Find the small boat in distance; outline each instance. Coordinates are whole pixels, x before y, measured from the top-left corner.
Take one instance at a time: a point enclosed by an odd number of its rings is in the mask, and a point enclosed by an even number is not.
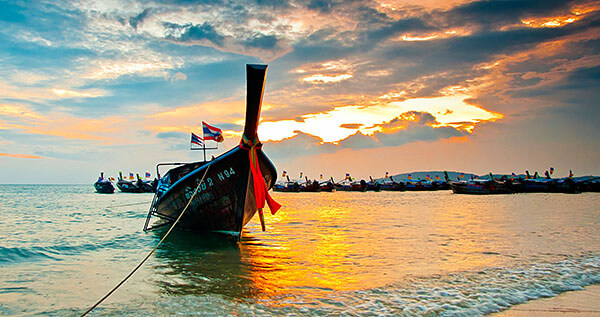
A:
[[[575,180],[575,182],[577,186],[579,191],[584,192],[600,192],[600,177],[589,176],[589,178],[587,177],[579,177],[581,178]]]
[[[138,182],[132,182],[134,181],[124,179],[122,175],[122,172],[119,172],[119,177],[117,183],[117,187],[121,192],[128,193],[139,193],[143,192],[142,188],[140,187],[136,184]],[[133,174],[130,174],[131,178]]]
[[[319,182],[316,180],[311,181],[307,178],[309,177],[305,177],[305,182],[301,183],[300,186],[300,191],[303,192],[320,192],[321,190]]]
[[[367,184],[367,190],[372,191],[379,192],[381,189],[381,184],[377,182],[370,176],[369,175],[370,180]]]
[[[295,181],[291,181],[289,177],[284,172],[284,175],[283,175],[286,179],[286,181],[277,181],[273,187],[273,191],[280,192],[298,192],[300,191],[300,187],[299,183]]]
[[[450,181],[449,183],[454,194],[479,194],[483,195],[492,194],[510,194],[514,193],[509,184],[503,182],[499,182],[494,180],[480,179],[473,179],[475,180],[464,181],[466,180],[454,181]]]
[[[181,217],[176,226],[182,229],[205,232],[225,232],[240,237],[243,228],[258,211],[263,231],[265,227],[262,209],[265,205],[265,199],[273,215],[281,206],[271,198],[268,191],[275,183],[277,175],[275,167],[263,152],[257,133],[267,67],[266,65],[246,65],[247,85],[247,101],[244,131],[240,145],[209,161],[202,161],[190,163],[165,163],[157,165],[158,187],[149,211],[144,230],[148,230],[172,223]],[[159,165],[165,164],[179,165],[160,177]],[[150,227],[150,221],[154,215],[164,221]],[[182,216],[186,206],[190,206]]]
[[[135,184],[139,189],[140,187],[141,192],[147,193],[151,193],[155,192],[155,188],[156,184],[154,181],[150,180],[142,180],[138,173],[136,176],[137,180]]]
[[[388,176],[387,172],[385,177],[390,179],[390,181],[384,181],[381,185],[381,190],[388,191],[405,191],[406,189],[406,184],[403,182],[395,182],[392,176]]]
[[[320,191],[325,192],[334,192],[335,190],[335,181],[334,183],[332,176],[331,178],[325,181],[323,181],[319,183],[320,189]]]
[[[94,187],[98,193],[114,193],[114,187],[112,183],[109,178],[104,178],[104,173],[102,172],[101,171],[99,179],[94,183]]]
[[[347,173],[345,179],[336,183],[335,184],[335,189],[339,191],[357,191],[366,192],[367,190],[367,182],[364,180],[357,181],[353,178],[351,177],[349,173]]]

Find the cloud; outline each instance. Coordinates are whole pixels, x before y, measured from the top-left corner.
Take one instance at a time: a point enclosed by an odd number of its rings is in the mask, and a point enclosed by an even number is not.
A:
[[[491,0],[489,1],[475,1],[461,5],[446,12],[445,17],[453,23],[474,24],[497,27],[503,25],[511,23],[519,23],[524,17],[551,15],[569,9],[572,5],[579,1],[551,0],[531,0],[514,2],[510,2],[499,0]]]
[[[299,131],[295,131],[295,136],[280,141],[268,142],[264,144],[265,151],[268,151],[270,157],[275,159],[282,158],[288,158],[292,156],[298,156],[299,154],[304,156],[335,151],[338,146],[328,143],[323,144],[321,139],[317,137]]]
[[[179,80],[187,80],[187,76],[183,73],[181,72],[177,72],[172,76],[170,81],[173,82],[175,82]]]
[[[157,133],[156,136],[157,138],[162,139],[170,139],[168,138],[177,139],[185,139],[185,137],[189,136],[189,134],[181,132],[178,132],[172,131],[170,132],[165,132]]]
[[[340,127],[350,129],[358,129],[362,127],[363,125],[364,124],[356,123],[348,123],[346,124],[341,124]]]
[[[291,158],[295,156],[308,156],[317,154],[332,153],[345,149],[351,149],[355,150],[393,146],[398,146],[419,141],[434,141],[442,139],[449,139],[459,137],[466,137],[469,133],[453,127],[438,127],[434,125],[439,124],[430,113],[413,111],[408,111],[389,121],[374,126],[378,131],[369,136],[359,131],[341,140],[336,144],[323,142],[319,137],[298,131],[294,131],[294,136],[278,141],[268,142],[266,146],[269,154],[276,158]]]
[[[466,0],[403,2],[318,0],[286,1],[265,0],[246,2],[162,0],[123,3],[95,1],[20,4],[0,3],[0,22],[8,22],[0,35],[0,97],[0,131],[11,143],[2,142],[4,153],[37,153],[25,144],[43,142],[48,148],[46,157],[72,157],[87,147],[119,152],[106,144],[131,144],[145,139],[164,150],[168,145],[160,140],[183,137],[179,151],[188,147],[188,131],[199,128],[203,119],[237,135],[244,120],[244,64],[269,61],[270,66],[266,82],[260,135],[265,140],[282,140],[265,144],[281,148],[280,157],[295,152],[290,143],[318,156],[341,152],[353,155],[358,148],[366,152],[435,140],[469,140],[460,149],[475,152],[484,145],[476,139],[513,133],[516,121],[522,120],[523,148],[571,136],[574,143],[597,131],[590,119],[599,117],[593,103],[597,78],[600,11],[594,1],[470,1]],[[542,129],[527,131],[526,126],[542,126],[550,116],[560,133]],[[539,157],[558,157],[540,146]],[[597,157],[598,150],[590,148],[584,158]],[[149,132],[157,138],[143,138]]]
[[[19,154],[1,153],[0,152],[0,156],[10,157],[15,158],[21,158],[36,159],[40,159],[43,157],[39,156],[32,155],[20,154]]]
[[[200,25],[193,25],[189,24],[181,26],[176,24],[168,23],[165,24],[166,27],[172,29],[170,32],[174,32],[181,33],[178,37],[169,37],[179,41],[184,42],[197,42],[201,43],[206,40],[218,46],[222,46],[224,41],[225,37],[217,32],[213,26],[206,22]]]
[[[272,35],[256,34],[246,40],[242,43],[247,47],[253,48],[270,49],[274,49],[278,47],[279,41],[276,35]]]
[[[152,11],[150,8],[145,8],[141,13],[134,17],[131,17],[129,20],[129,24],[135,29],[137,29],[138,25],[139,24],[143,23],[144,19],[145,19],[149,16]]]

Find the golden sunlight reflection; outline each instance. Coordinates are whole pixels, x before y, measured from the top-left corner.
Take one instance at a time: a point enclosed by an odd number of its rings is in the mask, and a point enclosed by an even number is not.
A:
[[[465,101],[470,95],[461,94],[463,88],[457,87],[451,87],[449,92],[458,94],[431,98],[416,98],[383,104],[379,103],[371,106],[348,106],[338,107],[330,111],[314,114],[309,114],[302,116],[303,121],[287,120],[268,122],[262,122],[259,128],[259,132],[263,141],[277,141],[294,136],[298,131],[319,137],[324,142],[335,143],[359,131],[364,134],[370,135],[382,129],[378,125],[388,122],[406,112],[415,111],[431,113],[439,123],[435,127],[450,126],[458,128],[463,128],[470,133],[477,123],[488,121],[494,121],[504,116],[470,104]]]
[[[249,269],[249,274],[254,286],[261,290],[257,295],[263,298],[299,291],[309,293],[319,291],[342,291],[375,288],[398,282],[407,277],[427,275],[435,272],[442,274],[450,272],[475,270],[500,264],[510,258],[497,255],[510,255],[514,247],[503,238],[512,233],[497,224],[506,222],[503,213],[488,213],[488,203],[478,197],[463,197],[449,193],[411,193],[401,197],[388,192],[378,193],[378,199],[373,200],[371,196],[345,192],[337,192],[326,195],[307,193],[295,195],[276,195],[276,199],[286,206],[285,210],[267,218],[267,232],[262,233],[256,216],[249,224],[240,248],[241,257]]]

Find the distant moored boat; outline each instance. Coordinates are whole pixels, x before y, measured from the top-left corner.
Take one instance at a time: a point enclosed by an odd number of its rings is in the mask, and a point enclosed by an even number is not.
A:
[[[94,184],[94,187],[98,193],[114,193],[114,187],[110,179],[106,179],[104,178],[104,174],[102,171],[99,178]]]

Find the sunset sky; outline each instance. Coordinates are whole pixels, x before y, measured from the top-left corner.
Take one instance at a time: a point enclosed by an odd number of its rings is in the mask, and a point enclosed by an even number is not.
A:
[[[279,169],[293,176],[301,172],[315,179],[320,173],[340,179],[348,172],[357,178],[426,170],[456,170],[481,174],[539,171],[554,167],[558,176],[566,176],[571,168],[576,175],[600,175],[600,2],[540,0],[536,1],[348,1],[314,0],[199,1],[181,0],[133,1],[92,0],[86,1],[0,1],[0,183],[92,183],[101,170],[114,177],[119,172],[154,172],[156,163],[201,160],[202,152],[189,150],[190,132],[201,133],[202,120],[225,130],[226,141],[214,155],[238,145],[245,115],[245,63],[269,64],[259,133],[265,151]]]

